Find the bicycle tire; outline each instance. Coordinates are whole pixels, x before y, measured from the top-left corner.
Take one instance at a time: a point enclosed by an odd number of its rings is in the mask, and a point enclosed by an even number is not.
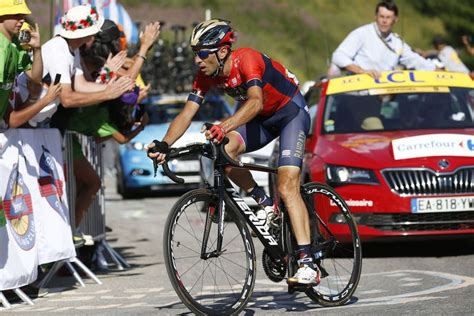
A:
[[[202,208],[212,209],[218,200],[216,195],[205,189],[196,189],[185,194],[173,206],[168,216],[164,232],[163,244],[165,264],[169,278],[177,294],[183,303],[193,312],[200,315],[227,315],[238,314],[246,305],[253,291],[256,274],[256,259],[254,245],[248,228],[238,210],[234,209],[230,203],[225,203],[225,211],[233,220],[225,222],[223,243],[222,250],[227,250],[215,258],[201,259],[201,249],[207,217],[210,212],[202,212]],[[215,250],[217,240],[217,229],[218,225],[211,221],[207,250]]]
[[[306,295],[318,304],[327,307],[341,306],[351,299],[357,287],[360,278],[362,266],[362,250],[357,225],[344,199],[332,188],[324,184],[312,182],[302,185],[302,195],[311,218],[311,241],[314,248],[328,243],[322,252],[322,257],[318,258],[319,254],[314,254],[316,263],[321,273],[321,282],[317,285],[306,290]],[[296,272],[295,259],[290,273]],[[293,248],[296,245],[293,240]],[[335,223],[336,219],[340,223]],[[335,239],[331,239],[332,234]]]

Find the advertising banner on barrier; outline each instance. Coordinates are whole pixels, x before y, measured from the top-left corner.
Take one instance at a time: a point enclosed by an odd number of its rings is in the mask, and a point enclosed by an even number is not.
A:
[[[27,170],[26,161],[21,155],[21,143],[18,130],[10,130],[5,133],[0,133],[0,240],[0,290],[14,289],[31,283],[36,280],[38,260],[37,251],[37,238],[35,220],[35,206],[32,202],[32,189],[37,186],[37,180]]]
[[[72,239],[72,234],[69,222],[69,211],[68,207],[61,146],[62,140],[60,133],[57,129],[21,129],[19,133],[23,143],[22,149],[22,153],[28,163],[28,171],[35,176],[36,186],[34,186],[33,203],[35,207],[35,212],[38,249],[38,258],[39,264],[47,263],[75,257],[76,254]]]

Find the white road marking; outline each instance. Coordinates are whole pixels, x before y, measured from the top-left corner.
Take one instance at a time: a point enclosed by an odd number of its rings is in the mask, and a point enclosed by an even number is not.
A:
[[[366,291],[357,291],[358,294],[364,295],[373,294],[377,294],[382,293],[387,291],[381,290],[368,290]]]
[[[124,290],[124,293],[155,293],[160,292],[164,290],[164,288],[139,288],[135,289],[128,289]]]
[[[422,283],[416,282],[413,282],[409,283],[404,283],[399,285],[399,286],[404,287],[411,287],[418,286],[422,285]]]
[[[424,285],[419,281],[424,280],[428,277],[446,280],[444,284],[416,291],[395,295],[390,295],[375,297],[369,295],[390,292],[380,289],[372,289],[364,291],[356,291],[356,296],[359,300],[353,304],[336,307],[336,309],[362,307],[380,305],[392,305],[431,300],[449,299],[449,296],[437,296],[438,293],[454,290],[474,285],[474,278],[435,271],[402,270],[398,271],[363,274],[362,280],[372,277],[402,277],[400,286],[412,287]],[[16,306],[8,312],[25,312],[30,311],[36,313],[42,311],[58,313],[73,310],[88,310],[101,309],[101,310],[118,308],[123,309],[131,309],[139,307],[162,308],[168,308],[172,306],[183,306],[181,301],[177,300],[174,291],[166,291],[162,288],[141,288],[137,289],[129,289],[122,291],[122,295],[102,295],[99,302],[94,302],[94,305],[66,306],[58,308],[54,307],[26,306]],[[298,310],[298,306],[293,308],[295,300],[306,299],[305,295],[301,293],[291,296],[283,296],[275,303],[275,292],[285,295],[286,288],[285,284],[276,284],[260,278],[257,283],[265,286],[256,289],[253,298],[247,307],[258,308],[273,306],[277,309],[285,308]],[[74,291],[70,291],[48,295],[46,299],[40,298],[34,301],[39,302],[86,302],[98,297],[97,295],[91,296],[89,294],[103,294],[112,292],[112,290],[100,290],[87,293],[87,297]],[[149,297],[153,295],[160,298],[173,297],[173,301],[159,305],[143,302],[144,297]],[[142,302],[133,302],[126,304],[106,304],[105,300],[141,300]],[[308,300],[301,304],[315,306],[314,302]],[[265,295],[267,291],[271,295]],[[272,283],[273,287],[267,286]],[[266,304],[261,303],[267,300]],[[327,310],[333,308],[323,308]],[[138,293],[131,295],[125,294]]]

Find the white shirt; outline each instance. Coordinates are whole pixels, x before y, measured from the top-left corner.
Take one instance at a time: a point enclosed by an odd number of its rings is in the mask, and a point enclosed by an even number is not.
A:
[[[332,62],[340,68],[344,68],[351,64],[355,64],[365,70],[370,70],[385,71],[394,70],[399,64],[404,65],[407,69],[428,70],[435,70],[435,65],[430,61],[425,59],[421,56],[413,51],[409,45],[400,38],[397,34],[392,32],[384,39],[378,29],[376,23],[371,23],[360,27],[351,32],[336,49],[332,56]]]
[[[447,71],[460,72],[468,74],[470,73],[469,69],[466,67],[460,59],[456,51],[450,46],[445,46],[438,54],[438,56],[439,60],[443,63],[444,67]]]
[[[82,67],[80,61],[80,56],[79,49],[74,50],[74,52],[71,52],[66,40],[60,36],[56,36],[42,45],[43,73],[43,79],[48,73],[51,78],[51,82],[54,81],[56,74],[61,74],[60,82],[63,84],[72,84],[73,76],[83,74]],[[58,97],[54,101],[45,107],[34,117],[29,122],[31,126],[47,127],[49,123],[49,120],[56,111],[60,101]],[[45,97],[47,90],[46,86],[41,93],[40,98]]]

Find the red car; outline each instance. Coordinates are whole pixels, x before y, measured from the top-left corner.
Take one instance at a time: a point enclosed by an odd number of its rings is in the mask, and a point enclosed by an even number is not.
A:
[[[322,84],[319,103],[310,109],[312,116],[311,132],[306,144],[306,152],[301,181],[326,182],[337,190],[347,202],[358,222],[361,239],[365,241],[392,238],[447,236],[472,237],[474,233],[474,84],[472,78],[465,74],[444,72],[394,71],[383,73],[380,79],[373,79],[367,75],[356,75],[332,79]],[[342,219],[331,214],[332,206],[319,210],[319,214],[335,226]]]

